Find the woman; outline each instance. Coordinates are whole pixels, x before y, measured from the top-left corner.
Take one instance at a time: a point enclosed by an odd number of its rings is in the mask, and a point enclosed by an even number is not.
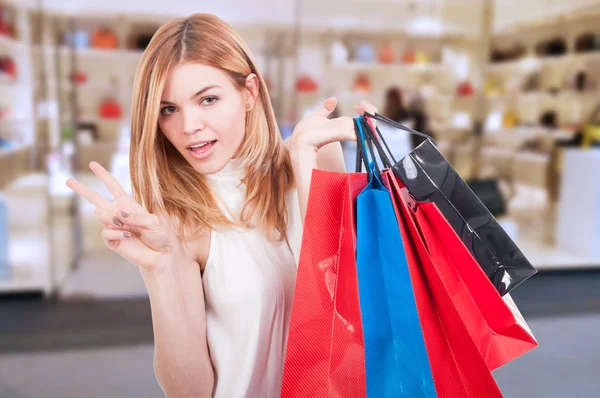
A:
[[[274,397],[279,395],[298,256],[312,168],[345,171],[339,141],[355,139],[352,118],[327,119],[337,104],[335,98],[327,98],[323,106],[298,124],[289,140],[283,142],[278,131],[265,83],[246,44],[231,28],[217,17],[206,14],[196,14],[186,18],[175,19],[158,30],[139,62],[134,85],[131,130],[130,169],[134,198],[128,197],[117,181],[97,163],[89,164],[92,171],[103,180],[116,199],[112,203],[72,178],[66,184],[96,206],[95,216],[103,225],[102,237],[109,247],[139,267],[150,297],[155,343],[154,367],[158,382],[168,397]],[[356,111],[377,111],[369,104],[363,101]]]
[[[403,102],[403,98],[402,93],[399,88],[392,87],[387,90],[386,95],[383,115],[390,119],[391,119],[400,123],[404,123],[409,116],[409,112],[405,108]]]
[[[425,99],[421,93],[417,92],[412,95],[410,106],[410,114],[413,124],[412,128],[418,131],[433,137],[433,134],[429,130],[428,121],[428,117],[426,113]],[[423,137],[418,135],[412,134],[411,139],[412,147],[415,148],[422,143],[426,139]]]
[[[395,121],[412,128],[413,126],[410,119],[410,115],[404,106],[402,93],[400,89],[395,87],[390,87],[386,93],[383,115]],[[414,148],[411,139],[411,134],[407,133],[389,125],[383,124],[379,128],[382,133],[386,138],[387,143],[392,152],[400,158],[405,156]]]

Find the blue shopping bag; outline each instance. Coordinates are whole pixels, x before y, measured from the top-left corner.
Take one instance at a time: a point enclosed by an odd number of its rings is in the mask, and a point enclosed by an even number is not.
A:
[[[366,123],[362,115],[354,119],[357,132],[357,147],[363,156],[357,156],[357,166],[360,159],[366,163],[369,182],[365,189],[357,196],[357,268],[360,302],[364,337],[367,397],[379,398],[386,397],[437,397],[420,323],[401,235],[389,192],[381,182],[373,151],[367,136],[363,130],[362,123]]]

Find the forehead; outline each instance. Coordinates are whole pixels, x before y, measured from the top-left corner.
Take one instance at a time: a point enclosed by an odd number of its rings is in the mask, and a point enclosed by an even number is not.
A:
[[[187,100],[198,91],[207,86],[212,85],[217,85],[223,88],[233,88],[233,85],[226,73],[220,69],[208,65],[197,63],[188,63],[179,64],[172,68],[169,73],[164,87],[161,100],[171,101],[174,102],[180,100]]]

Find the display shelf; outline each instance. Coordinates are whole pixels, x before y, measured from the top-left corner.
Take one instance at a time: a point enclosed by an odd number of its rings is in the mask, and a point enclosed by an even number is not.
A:
[[[39,172],[25,175],[16,179],[2,191],[8,202],[9,214],[9,258],[11,273],[8,279],[0,279],[0,293],[6,293],[40,291],[47,295],[51,293],[52,288],[49,259],[49,248],[46,237],[48,232],[46,225],[47,213],[47,177]]]
[[[0,120],[0,125],[4,124],[5,125],[19,123],[29,123],[34,121],[34,119],[30,117],[24,116],[18,116],[16,117],[9,117],[1,119]]]
[[[5,35],[0,34],[0,48],[11,48],[19,50],[26,48],[26,44],[21,41]]]
[[[142,58],[143,50],[138,50],[130,49],[128,50],[120,50],[121,55],[125,60],[130,61],[138,61]]]
[[[40,273],[44,272],[46,268],[41,261],[36,264],[38,265],[22,264],[11,264],[12,274],[11,278],[6,280],[0,279],[0,293],[15,292],[42,291],[48,294],[49,292],[49,287],[46,278]]]
[[[99,83],[95,82],[75,83],[67,80],[63,80],[60,84],[61,88],[65,91],[71,91],[72,89],[90,91],[94,91],[102,93],[102,91],[107,90],[111,90],[120,89],[120,85],[108,82]],[[56,87],[57,83],[54,81],[50,81],[48,85]]]
[[[531,241],[525,239],[517,240],[515,242],[529,261],[540,271],[548,271],[563,270],[565,271],[577,269],[593,269],[600,268],[600,258],[587,257],[579,254],[565,251],[553,246]]]
[[[600,100],[600,92],[590,90],[584,91],[562,90],[556,93],[545,91],[519,92],[514,94],[494,94],[485,96],[486,100],[491,101],[502,102],[516,99],[541,101],[546,100],[592,100]]]
[[[443,64],[402,64],[398,63],[394,64],[386,64],[371,62],[350,62],[344,63],[332,64],[328,66],[329,70],[334,72],[353,71],[385,72],[396,72],[400,73],[405,72],[450,72],[450,67]]]
[[[600,51],[592,51],[594,52],[578,53],[569,53],[559,56],[531,57],[527,57],[517,60],[489,63],[489,70],[493,72],[502,73],[528,72],[544,66],[551,66],[555,65],[559,66],[565,63],[577,63],[600,62]]]
[[[6,155],[11,153],[29,149],[30,149],[34,146],[31,144],[20,144],[18,145],[14,145],[9,148],[0,148],[0,155]]]

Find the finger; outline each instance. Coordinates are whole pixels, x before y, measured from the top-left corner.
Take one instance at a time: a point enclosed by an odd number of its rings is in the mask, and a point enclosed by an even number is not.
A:
[[[158,217],[145,211],[141,212],[127,212],[119,209],[117,217],[124,225],[137,228],[148,229],[156,228],[159,223]]]
[[[342,130],[353,130],[354,128],[354,122],[352,118],[345,116],[344,116],[331,120],[331,125],[333,125],[333,129]]]
[[[111,211],[101,208],[97,208],[94,213],[94,216],[98,222],[106,228],[119,229],[124,231],[128,231],[133,232],[134,228],[130,226],[123,223],[117,215],[117,211]]]
[[[325,100],[321,107],[314,111],[311,115],[316,115],[324,117],[327,117],[335,108],[337,104],[337,99],[334,97],[330,97]]]
[[[73,178],[69,178],[66,182],[66,185],[89,202],[95,206],[99,208],[106,208],[110,206],[110,202],[101,195]]]
[[[131,232],[105,228],[101,231],[101,235],[102,239],[106,242],[118,240],[123,240],[131,238],[132,234]]]
[[[106,186],[113,195],[115,199],[120,197],[127,196],[126,192],[119,182],[102,166],[96,162],[91,162],[89,166],[96,176],[101,179]]]
[[[372,104],[365,100],[364,100],[362,101],[361,102],[361,107],[367,112],[373,115],[377,112],[377,108]],[[367,122],[369,123],[373,131],[376,129],[376,120],[373,119],[369,117],[366,117]]]
[[[363,100],[362,102],[361,100],[360,106],[367,112],[371,114],[373,114],[377,113],[377,108],[372,104],[365,100]]]
[[[355,134],[353,119],[348,117],[339,117],[341,118],[332,119],[330,124],[327,129],[328,137],[323,137],[327,141],[324,145],[337,141],[350,140],[356,140],[356,132]]]

